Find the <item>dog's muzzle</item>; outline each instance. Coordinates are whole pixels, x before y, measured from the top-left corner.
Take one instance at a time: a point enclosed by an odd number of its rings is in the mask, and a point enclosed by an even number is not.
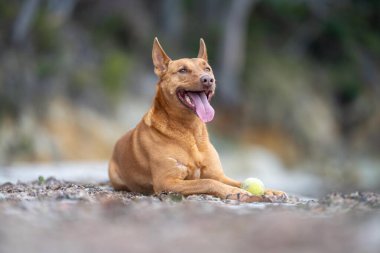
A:
[[[203,87],[208,89],[208,88],[212,87],[212,84],[213,86],[215,82],[214,78],[209,75],[203,75],[202,77],[201,75],[200,81],[203,86]]]

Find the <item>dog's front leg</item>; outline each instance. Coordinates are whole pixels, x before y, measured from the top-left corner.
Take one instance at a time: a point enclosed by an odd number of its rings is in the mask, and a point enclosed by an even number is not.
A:
[[[226,199],[239,200],[245,202],[258,202],[269,201],[261,197],[253,196],[244,190],[224,184],[215,180],[208,179],[184,180],[180,179],[169,179],[159,182],[154,182],[154,189],[156,193],[165,192],[177,192],[183,194],[183,195],[202,194],[214,195],[222,199]]]
[[[230,178],[225,175],[217,152],[214,147],[210,144],[209,151],[205,157],[204,162],[205,167],[203,171],[203,178],[208,178],[216,180],[225,184],[239,188],[241,187],[241,182],[238,181]]]
[[[213,179],[203,179],[185,180],[187,173],[186,167],[183,165],[179,165],[174,158],[170,158],[154,162],[151,168],[152,174],[154,191],[155,193],[166,192],[177,192],[184,195],[203,194],[213,195],[223,199],[237,199],[246,202],[255,202],[264,201],[264,198],[253,196],[248,192],[242,189],[228,185]]]
[[[176,192],[180,193],[184,195],[201,194],[208,194],[217,196],[221,198],[226,198],[230,194],[238,193],[231,187],[225,186],[221,183],[214,180],[208,179],[187,180],[179,179],[167,179],[158,182],[154,182],[154,189],[156,193],[161,192]],[[244,192],[240,192],[243,194],[249,194]]]

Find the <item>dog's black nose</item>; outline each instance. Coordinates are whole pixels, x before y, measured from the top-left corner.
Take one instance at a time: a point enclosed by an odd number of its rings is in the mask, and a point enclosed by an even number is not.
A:
[[[200,79],[202,84],[206,87],[209,87],[213,85],[214,84],[214,80],[211,76],[207,75],[203,75]]]

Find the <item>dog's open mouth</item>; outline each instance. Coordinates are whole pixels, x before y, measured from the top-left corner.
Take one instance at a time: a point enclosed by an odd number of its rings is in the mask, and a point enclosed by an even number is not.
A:
[[[179,89],[178,91],[177,89],[177,95],[179,99],[185,106],[191,110],[204,122],[209,122],[213,119],[215,112],[209,102],[213,94],[214,93],[210,90],[196,91],[187,91],[183,89]]]

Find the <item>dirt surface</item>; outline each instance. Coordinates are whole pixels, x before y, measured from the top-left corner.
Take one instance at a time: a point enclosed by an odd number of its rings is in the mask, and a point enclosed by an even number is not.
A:
[[[371,193],[331,194],[319,200],[290,196],[289,201],[285,203],[240,203],[236,201],[222,201],[211,196],[190,196],[186,198],[180,195],[171,193],[154,196],[147,196],[125,192],[116,192],[107,184],[84,184],[61,181],[51,178],[45,180],[41,178],[36,181],[28,183],[6,184],[0,185],[0,252],[177,252],[338,252],[377,252],[380,247],[380,194]]]

